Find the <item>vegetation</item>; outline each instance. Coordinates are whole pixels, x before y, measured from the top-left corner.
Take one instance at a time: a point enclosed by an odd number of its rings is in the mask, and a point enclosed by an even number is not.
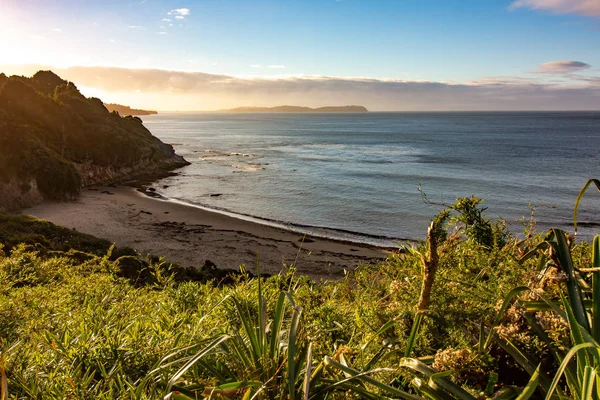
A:
[[[143,169],[145,173],[155,169],[170,169],[187,164],[184,159],[175,155],[173,149],[156,138],[143,126],[140,119],[135,117],[121,117],[116,113],[109,113],[99,99],[84,97],[71,82],[64,81],[50,71],[40,71],[31,78],[0,75],[0,187],[11,184],[20,191],[15,198],[37,190],[46,198],[57,199],[73,197],[78,194],[82,185],[121,179],[126,171],[130,174],[141,172],[135,169]],[[12,198],[5,193],[0,200],[0,208],[10,208],[11,204],[3,204]]]
[[[427,240],[376,265],[362,265],[338,281],[318,282],[294,274],[293,265],[277,276],[264,278],[250,276],[243,265],[237,275],[230,271],[229,280],[184,270],[153,257],[143,257],[128,249],[113,249],[108,242],[24,216],[0,215],[0,241],[5,245],[0,257],[0,376],[6,381],[4,398],[155,399],[233,398],[278,399],[392,398],[415,399],[527,398],[532,396],[596,398],[599,362],[597,308],[600,241],[577,244],[562,231],[554,230],[544,237],[526,227],[524,240],[508,234],[501,224],[485,219],[478,198],[459,200],[434,219]]]
[[[110,103],[104,103],[104,105],[109,112],[113,112],[115,111],[120,115],[124,116],[133,115],[148,115],[157,114],[158,111],[137,109],[133,109],[128,106],[118,104]]]

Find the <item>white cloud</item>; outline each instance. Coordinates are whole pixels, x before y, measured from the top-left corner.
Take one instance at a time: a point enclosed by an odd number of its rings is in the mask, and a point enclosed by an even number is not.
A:
[[[252,64],[254,65],[250,65],[250,67],[255,68],[262,68],[262,65],[256,64]]]
[[[160,21],[166,22],[170,22],[172,20],[169,18],[164,18]]]
[[[161,35],[167,35],[168,33],[164,31],[158,31],[160,32],[156,32],[156,34]]]
[[[109,42],[114,43],[116,42],[116,40],[111,38],[110,40],[109,38]]]
[[[587,16],[600,16],[600,0],[515,0],[508,9],[513,10],[519,8],[528,8],[536,10],[544,10],[559,14],[577,14]]]
[[[148,69],[133,69],[102,67],[73,67],[55,70],[60,76],[82,86],[93,87],[114,95],[141,90],[138,101],[151,102],[148,106],[165,107],[164,99],[168,98],[173,109],[211,109],[228,108],[243,105],[266,105],[293,104],[310,106],[360,104],[371,110],[391,110],[414,111],[440,110],[457,111],[480,110],[563,110],[600,109],[600,77],[573,78],[566,83],[551,83],[514,77],[492,77],[466,83],[451,84],[442,82],[323,76],[301,76],[245,78],[228,75]]]
[[[170,15],[181,16],[185,16],[190,15],[191,11],[187,8],[179,8],[177,9],[173,9],[166,14]]]
[[[61,32],[63,31],[59,28],[55,28],[51,30],[53,31],[51,32]]]
[[[288,68],[284,65],[270,65],[268,66],[267,67],[267,68],[276,69],[283,69]]]
[[[179,15],[175,16],[175,19],[180,20],[186,19],[184,18],[186,17]]]
[[[566,74],[583,70],[588,69],[591,67],[589,64],[582,62],[578,61],[564,60],[556,61],[548,62],[541,64],[536,70],[532,71],[536,73],[549,74]]]
[[[146,30],[143,26],[135,25],[130,25],[126,26],[130,29],[133,29]]]

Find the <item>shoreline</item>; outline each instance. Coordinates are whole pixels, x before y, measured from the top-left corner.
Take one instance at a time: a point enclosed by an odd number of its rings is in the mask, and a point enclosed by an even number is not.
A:
[[[415,243],[419,240],[406,238],[396,238],[378,235],[372,235],[364,233],[341,229],[312,225],[308,225],[288,222],[254,216],[249,214],[237,213],[224,208],[217,208],[202,204],[198,204],[175,198],[170,198],[157,191],[142,191],[140,188],[139,192],[157,200],[176,203],[184,206],[196,208],[204,211],[222,214],[238,220],[242,220],[303,235],[312,239],[327,240],[339,243],[365,246],[390,252],[398,251],[400,248],[396,243]],[[339,234],[338,238],[332,234]],[[348,238],[340,237],[344,235]]]
[[[330,279],[342,276],[345,270],[352,270],[360,264],[384,259],[390,254],[389,250],[371,245],[312,236],[279,227],[256,222],[178,201],[156,198],[128,186],[94,186],[83,189],[78,200],[67,202],[46,202],[20,211],[78,231],[107,239],[120,247],[129,246],[144,254],[151,254],[164,257],[167,261],[186,266],[200,267],[207,262],[215,264],[217,268],[238,270],[240,265],[245,264],[250,271],[255,272],[258,261],[263,273],[277,274],[286,266],[295,265],[298,273],[317,279]]]

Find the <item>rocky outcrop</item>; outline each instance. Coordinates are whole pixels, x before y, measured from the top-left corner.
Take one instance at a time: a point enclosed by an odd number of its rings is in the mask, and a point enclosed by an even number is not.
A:
[[[24,181],[12,180],[10,182],[0,183],[0,211],[8,211],[20,209],[32,206],[41,202],[45,199],[39,190],[35,180]]]
[[[173,148],[152,135],[143,125],[141,119],[132,116],[122,117],[117,112],[109,112],[100,100],[83,96],[73,83],[65,81],[50,71],[40,71],[31,78],[0,75],[0,210],[17,209],[37,203],[45,199],[70,199],[76,197],[83,186],[101,183],[114,183],[142,175],[146,177],[189,164],[181,157],[176,155]]]

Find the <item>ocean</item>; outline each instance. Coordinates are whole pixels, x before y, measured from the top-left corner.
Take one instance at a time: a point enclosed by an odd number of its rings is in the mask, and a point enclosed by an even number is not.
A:
[[[514,233],[522,231],[533,215],[539,230],[557,227],[573,232],[573,208],[579,191],[589,178],[600,178],[600,112],[381,113],[354,114],[184,113],[164,113],[143,117],[144,125],[156,136],[170,144],[192,164],[176,175],[158,182],[155,187],[164,197],[236,216],[320,236],[387,246],[406,240],[425,238],[429,222],[441,208],[440,204],[451,204],[457,197],[475,195],[483,199],[487,217],[505,219]],[[578,221],[583,222],[578,235],[585,240],[600,232],[600,194],[592,187],[581,203]],[[425,203],[421,192],[425,192],[429,201]]]

